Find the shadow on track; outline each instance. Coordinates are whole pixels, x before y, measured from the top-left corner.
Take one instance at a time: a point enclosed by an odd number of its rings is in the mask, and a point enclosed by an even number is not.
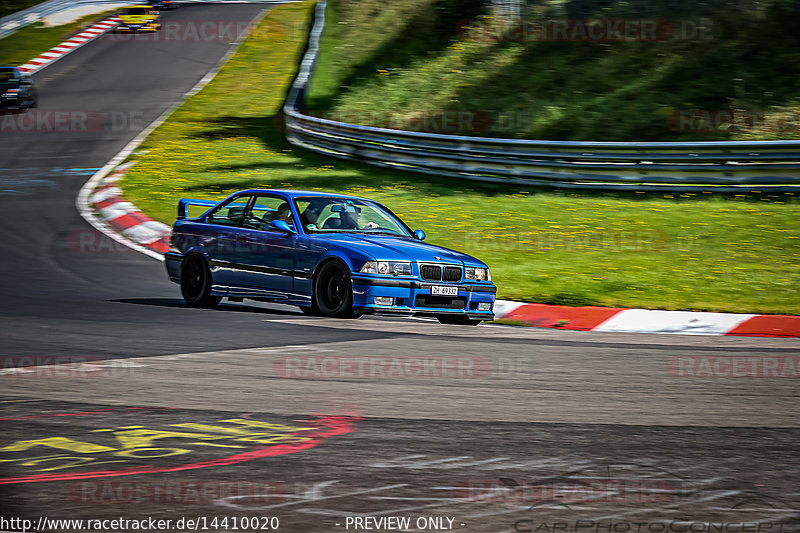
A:
[[[191,309],[182,299],[164,298],[119,298],[117,299],[110,299],[105,301],[120,303],[161,307],[165,307]],[[258,313],[288,316],[304,316],[299,310],[296,312],[280,309],[267,308],[243,304],[239,305],[227,304],[221,304],[215,308],[209,308],[208,310]]]

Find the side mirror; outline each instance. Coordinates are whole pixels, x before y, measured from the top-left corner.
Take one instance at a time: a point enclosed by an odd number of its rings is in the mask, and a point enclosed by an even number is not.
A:
[[[421,241],[425,241],[426,235],[424,231],[420,229],[414,230],[414,234],[417,239]]]
[[[296,232],[290,227],[286,221],[282,220],[275,220],[270,223],[270,229],[272,230],[281,232],[289,234],[295,234]]]

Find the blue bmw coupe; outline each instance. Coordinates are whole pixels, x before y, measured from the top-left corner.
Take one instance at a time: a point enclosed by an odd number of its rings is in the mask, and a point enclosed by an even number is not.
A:
[[[383,205],[365,198],[317,192],[257,189],[237,192],[219,203],[199,200],[181,199],[178,208],[178,218],[173,229],[171,250],[164,255],[169,278],[180,285],[187,305],[199,307],[215,306],[224,296],[235,302],[249,299],[297,305],[307,314],[351,318],[356,318],[365,313],[436,316],[443,324],[473,324],[492,319],[496,289],[487,265],[469,255],[423,242],[425,235],[421,230],[414,231]],[[189,209],[194,206],[206,208],[198,217],[189,218]]]

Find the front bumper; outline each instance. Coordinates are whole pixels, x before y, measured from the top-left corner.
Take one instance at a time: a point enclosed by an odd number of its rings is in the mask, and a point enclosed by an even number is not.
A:
[[[24,108],[26,99],[25,95],[21,95],[13,98],[7,97],[0,97],[0,109],[12,110]]]
[[[115,31],[123,33],[130,32],[128,33],[145,32],[153,32],[157,31],[159,26],[158,22],[147,23],[147,24],[131,26],[121,23],[115,28]]]
[[[468,282],[453,283],[420,281],[412,278],[364,276],[354,274],[352,278],[353,290],[353,305],[356,310],[367,313],[393,314],[466,315],[473,319],[490,320],[494,319],[493,306],[495,300],[496,288],[492,283]],[[443,286],[456,287],[458,291],[455,296],[436,296],[431,294],[432,286]],[[392,298],[392,305],[376,304],[376,298]],[[490,304],[488,310],[481,310],[486,304]]]

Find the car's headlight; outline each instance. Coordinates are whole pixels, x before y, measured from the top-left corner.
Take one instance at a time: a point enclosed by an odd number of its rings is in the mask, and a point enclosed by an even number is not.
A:
[[[410,262],[382,261],[368,261],[363,266],[360,271],[362,273],[389,275],[411,275],[412,271]]]
[[[473,280],[478,281],[491,281],[490,273],[488,268],[470,267],[465,267],[465,279]]]

